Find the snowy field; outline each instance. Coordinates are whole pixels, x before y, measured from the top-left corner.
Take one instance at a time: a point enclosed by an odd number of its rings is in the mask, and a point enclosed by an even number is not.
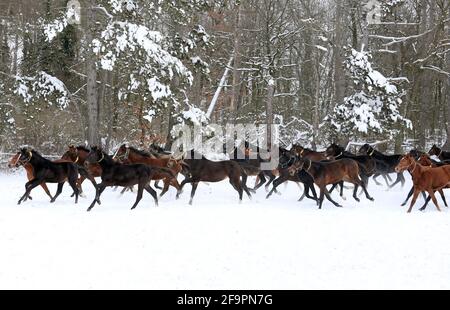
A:
[[[347,201],[341,201],[345,208],[339,209],[324,201],[324,210],[318,210],[312,201],[296,202],[300,195],[297,185],[280,186],[283,196],[274,195],[268,201],[262,188],[250,201],[245,196],[244,203],[239,204],[236,193],[227,181],[217,184],[200,184],[192,207],[188,205],[190,185],[185,188],[180,200],[175,201],[173,188],[161,201],[157,209],[147,193],[134,212],[129,210],[136,196],[128,192],[121,197],[111,187],[104,192],[101,206],[97,206],[89,213],[85,211],[92,199],[94,192],[92,186],[86,182],[84,186],[88,199],[82,197],[76,206],[70,197],[71,191],[68,185],[53,205],[40,187],[31,192],[33,199],[17,207],[16,203],[24,191],[25,175],[21,169],[15,174],[0,174],[1,205],[0,210],[0,289],[450,289],[450,215],[447,209],[440,213],[431,204],[425,213],[417,211],[423,201],[421,197],[412,214],[406,214],[406,207],[399,207],[410,187],[410,178],[404,189],[397,188],[390,191],[371,182],[369,190],[376,202],[369,202],[362,197],[362,203],[358,204],[351,197],[351,189],[346,190]],[[51,193],[56,192],[56,186],[50,185]]]

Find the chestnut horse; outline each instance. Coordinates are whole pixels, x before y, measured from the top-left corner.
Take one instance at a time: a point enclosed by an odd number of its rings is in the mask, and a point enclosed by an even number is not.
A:
[[[100,177],[102,172],[100,165],[96,164],[89,164],[85,166],[85,162],[90,150],[83,146],[79,146],[75,147],[74,145],[70,145],[67,151],[63,154],[61,159],[70,161],[76,164],[80,167],[84,169],[85,167],[87,170],[87,174],[81,174],[79,179],[77,181],[77,186],[80,191],[80,196],[83,191],[81,186],[85,179],[89,179],[96,188],[97,184],[94,178],[96,177]]]
[[[426,191],[431,197],[438,211],[441,211],[434,193],[450,185],[450,166],[445,166],[433,168],[423,166],[415,161],[414,156],[408,154],[403,157],[395,168],[396,172],[401,172],[408,170],[412,176],[414,192],[410,206],[407,212],[410,214],[420,192]]]
[[[156,167],[166,168],[172,171],[175,176],[174,178],[168,178],[166,173],[162,174],[154,173],[152,176],[153,180],[164,180],[164,187],[160,195],[161,198],[168,190],[170,185],[177,189],[177,199],[181,191],[181,187],[176,178],[179,172],[181,172],[182,168],[179,162],[173,158],[154,158],[150,153],[136,149],[136,148],[127,146],[124,144],[119,147],[112,159],[117,159],[121,161],[126,161],[133,164],[144,164]]]
[[[359,170],[361,166],[355,160],[346,158],[329,162],[314,162],[306,158],[296,157],[294,162],[289,169],[290,174],[295,174],[303,170],[310,174],[314,180],[314,183],[320,188],[319,205],[319,209],[321,209],[324,198],[324,196],[337,207],[343,207],[332,199],[326,187],[327,185],[339,183],[343,181],[355,184],[353,195],[354,199],[359,202],[360,201],[356,194],[360,185],[365,193],[367,199],[373,201],[374,199],[368,194],[365,183],[361,180]]]

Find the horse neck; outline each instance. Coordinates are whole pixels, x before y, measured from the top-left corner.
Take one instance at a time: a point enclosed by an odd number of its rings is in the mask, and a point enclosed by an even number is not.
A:
[[[424,169],[424,167],[420,164],[416,162],[415,161],[415,166],[408,169],[413,178],[420,178],[422,176]]]
[[[128,157],[127,159],[131,162],[137,162],[148,161],[152,159],[150,156],[145,156],[140,154],[132,149],[128,149]]]
[[[111,158],[106,154],[103,153],[103,159],[97,162],[102,168],[102,170],[108,169],[109,168],[117,164],[117,163],[114,162],[112,158]]]
[[[39,154],[33,151],[32,154],[32,156],[29,162],[28,163],[33,166],[33,168],[40,165],[47,163],[51,163],[51,161],[43,157]]]
[[[80,163],[78,164],[83,165],[89,153],[84,150],[80,149],[82,150],[78,150],[77,155],[78,159],[77,163]]]

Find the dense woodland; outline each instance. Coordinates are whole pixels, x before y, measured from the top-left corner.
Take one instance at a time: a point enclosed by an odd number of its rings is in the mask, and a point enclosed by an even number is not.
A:
[[[450,0],[401,0],[369,1],[349,0],[178,0],[94,0],[77,2],[64,0],[0,0],[0,145],[3,150],[12,150],[23,144],[29,144],[47,153],[59,153],[70,143],[102,144],[108,150],[125,141],[145,147],[152,142],[169,145],[173,139],[171,129],[181,124],[232,123],[281,124],[283,143],[296,142],[316,149],[334,141],[344,144],[350,141],[388,141],[385,147],[397,152],[410,147],[426,148],[432,143],[445,144],[450,149],[450,63]],[[368,22],[373,18],[373,3],[380,3],[381,24]]]

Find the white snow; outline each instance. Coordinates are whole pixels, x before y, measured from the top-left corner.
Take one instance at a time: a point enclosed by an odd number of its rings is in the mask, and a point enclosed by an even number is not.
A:
[[[161,201],[157,208],[147,193],[135,211],[129,211],[136,194],[126,192],[122,197],[109,187],[102,196],[102,206],[97,206],[89,213],[85,211],[93,196],[92,186],[86,182],[84,186],[88,199],[80,198],[79,205],[74,205],[68,185],[53,205],[40,187],[31,192],[33,199],[17,207],[16,203],[23,191],[26,178],[22,170],[16,174],[0,174],[0,187],[2,202],[0,209],[0,289],[446,289],[450,289],[450,249],[447,245],[450,232],[450,218],[446,207],[441,214],[431,205],[424,214],[417,210],[423,198],[411,214],[406,214],[406,208],[399,206],[410,187],[409,176],[406,188],[388,191],[371,183],[368,189],[377,201],[371,202],[364,199],[358,204],[351,197],[351,189],[346,190],[347,201],[337,200],[345,205],[341,210],[324,201],[324,209],[318,210],[312,201],[296,202],[300,194],[296,184],[281,185],[282,196],[275,195],[266,201],[264,188],[260,190],[250,202],[245,196],[243,204],[238,204],[237,194],[226,181],[214,184],[199,184],[193,207],[188,205],[190,186],[186,187],[179,201],[175,201],[173,188]],[[49,189],[54,194],[56,187],[52,184]]]

